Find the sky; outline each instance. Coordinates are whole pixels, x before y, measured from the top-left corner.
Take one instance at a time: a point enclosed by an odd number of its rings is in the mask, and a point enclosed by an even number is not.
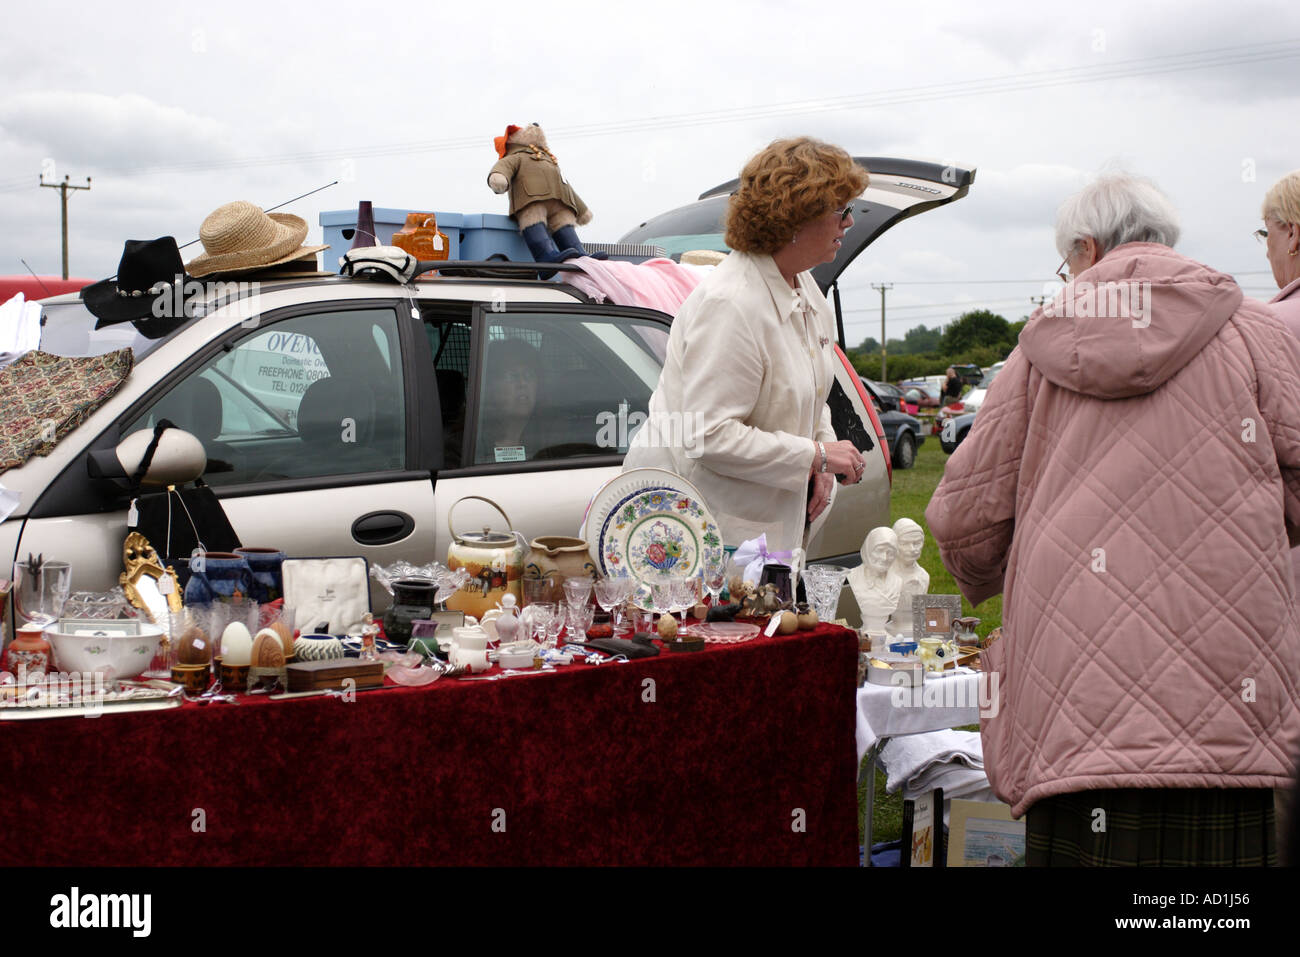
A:
[[[970,308],[990,308],[1013,321],[1031,312],[1030,297],[1057,288],[1053,224],[1057,205],[1102,170],[1121,169],[1153,178],[1182,214],[1181,252],[1236,276],[1248,295],[1266,299],[1277,292],[1262,247],[1252,236],[1266,189],[1300,160],[1300,5],[1275,2],[1046,4],[941,0],[915,5],[757,0],[683,3],[450,4],[437,0],[379,12],[357,4],[127,3],[8,5],[0,53],[0,273],[60,274],[59,193],[37,186],[39,178],[92,186],[69,199],[70,274],[95,279],[115,273],[124,240],[171,234],[186,244],[212,209],[240,198],[268,208],[337,179],[338,184],[284,208],[305,218],[317,242],[320,213],[371,200],[378,207],[506,213],[508,201],[486,187],[495,137],[509,124],[541,123],[565,175],[594,213],[582,237],[605,242],[735,176],[747,158],[776,137],[807,134],[838,144],[854,155],[920,158],[975,167],[976,179],[966,198],[898,224],[863,253],[840,278],[848,343],[880,335],[880,297],[870,284],[888,282],[887,333],[893,339],[915,325],[940,326]]]

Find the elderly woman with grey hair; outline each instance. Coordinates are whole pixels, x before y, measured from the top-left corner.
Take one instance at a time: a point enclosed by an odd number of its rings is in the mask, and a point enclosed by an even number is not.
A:
[[[981,721],[986,773],[996,794],[1026,819],[1029,865],[1260,865],[1276,863],[1273,788],[1290,784],[1300,732],[1300,641],[1287,540],[1300,540],[1300,344],[1264,305],[1245,299],[1233,278],[1174,252],[1179,233],[1175,209],[1150,181],[1110,174],[1066,200],[1058,214],[1056,237],[1072,278],[1057,299],[1032,315],[986,398],[969,438],[953,454],[925,515],[945,564],[972,605],[1003,593],[1003,636],[982,654],[985,671],[998,675],[997,704]]]

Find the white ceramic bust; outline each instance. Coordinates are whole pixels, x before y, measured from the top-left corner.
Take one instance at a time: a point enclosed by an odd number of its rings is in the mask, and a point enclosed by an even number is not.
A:
[[[865,539],[861,551],[862,565],[849,573],[848,581],[860,609],[863,629],[870,635],[885,634],[887,620],[897,607],[902,583],[893,566],[899,550],[898,538],[892,529],[885,525],[872,530]]]
[[[921,526],[910,518],[899,518],[892,528],[898,540],[898,553],[893,569],[901,583],[899,600],[888,626],[889,632],[909,638],[913,636],[912,608],[912,597],[928,593],[930,578],[929,573],[917,563],[924,546],[925,534]]]

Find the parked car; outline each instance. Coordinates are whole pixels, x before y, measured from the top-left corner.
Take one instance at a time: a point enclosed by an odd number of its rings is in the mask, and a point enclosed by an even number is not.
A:
[[[908,469],[914,465],[916,452],[925,439],[924,431],[919,420],[908,414],[885,406],[886,396],[882,394],[885,388],[897,389],[863,378],[863,382],[876,406],[880,420],[885,432],[891,455],[891,460],[895,469]]]
[[[894,411],[905,412],[902,406],[905,402],[903,390],[892,384],[863,378],[884,411]]]
[[[997,373],[1003,366],[1004,362],[999,362],[989,367],[980,380],[978,385],[956,401],[946,406],[939,411],[934,424],[934,434],[939,434],[948,418],[958,416],[978,410],[985,396]]]
[[[978,384],[983,376],[983,372],[978,365],[971,364],[964,365],[954,365],[954,370],[963,383],[968,384],[973,386]]]
[[[940,444],[945,453],[951,454],[966,437],[974,421],[976,413],[971,412],[953,417],[945,426],[944,430],[939,432]]]
[[[19,496],[18,508],[0,526],[0,560],[5,566],[28,553],[71,560],[75,590],[105,590],[118,583],[129,503],[118,485],[89,477],[88,453],[115,448],[127,436],[167,418],[202,441],[209,460],[205,476],[244,544],[276,546],[291,556],[362,555],[373,564],[446,558],[450,509],[467,495],[483,496],[502,507],[512,527],[529,539],[545,534],[577,534],[592,493],[620,469],[625,450],[659,377],[672,317],[656,310],[596,303],[563,281],[538,281],[534,265],[491,262],[460,267],[441,262],[438,275],[404,287],[342,276],[270,280],[207,301],[200,315],[158,339],[145,339],[129,323],[99,328],[75,293],[46,300],[42,348],[62,355],[94,355],[129,346],[136,362],[124,385],[45,455],[3,473],[0,481]],[[837,488],[830,521],[808,546],[809,560],[856,564],[865,533],[888,521],[892,454],[867,392],[843,353],[842,323],[831,406],[836,433],[869,453],[862,482]],[[838,259],[812,271],[839,309],[835,278],[871,241],[899,220],[965,196],[975,174],[931,164],[869,159],[873,185],[855,205],[855,227],[845,236]],[[540,357],[537,408],[544,416],[547,438],[533,447],[501,450],[479,441],[504,392],[491,360],[495,343],[514,339],[528,343]],[[719,247],[729,184],[722,184],[693,205],[643,224],[664,226],[687,249]],[[458,532],[506,521],[486,504],[469,500],[454,513]],[[376,611],[389,605],[388,593],[375,583],[370,593]]]
[[[911,380],[899,382],[899,387],[910,402],[924,409],[938,409],[942,403],[942,387],[923,380]],[[911,394],[915,392],[915,397]]]

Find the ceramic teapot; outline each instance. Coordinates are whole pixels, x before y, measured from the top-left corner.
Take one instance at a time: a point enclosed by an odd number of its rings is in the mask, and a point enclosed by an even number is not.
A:
[[[521,534],[510,530],[510,519],[495,502],[480,496],[465,496],[453,504],[448,514],[448,527],[451,537],[446,564],[450,570],[464,569],[472,579],[448,598],[445,607],[479,618],[498,605],[507,592],[513,595],[518,603],[521,598],[520,581],[523,577],[524,559],[529,547]],[[481,501],[493,507],[505,521],[507,531],[498,531],[486,526],[479,532],[457,533],[452,522],[456,506],[469,499]]]

